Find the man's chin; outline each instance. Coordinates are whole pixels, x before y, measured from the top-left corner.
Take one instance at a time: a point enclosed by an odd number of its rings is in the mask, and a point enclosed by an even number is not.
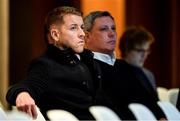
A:
[[[144,63],[140,63],[139,66],[139,67],[143,67]]]
[[[136,63],[135,67],[136,66],[141,68],[142,66],[143,68],[144,63]]]
[[[85,48],[77,48],[79,49],[75,49],[73,50],[77,53],[82,53],[84,49]]]

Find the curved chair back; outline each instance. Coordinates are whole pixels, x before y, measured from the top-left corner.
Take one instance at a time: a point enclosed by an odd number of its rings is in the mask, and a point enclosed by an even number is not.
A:
[[[138,121],[143,121],[147,120],[156,121],[157,120],[154,115],[145,105],[137,103],[133,103],[129,104],[128,108],[129,106],[129,108],[132,112]]]
[[[169,100],[168,97],[168,89],[164,87],[157,87],[157,91],[159,99],[159,100],[164,101],[168,101]]]
[[[121,120],[115,112],[109,108],[104,106],[91,106],[89,109],[89,110],[96,120],[97,121],[121,121]]]
[[[7,116],[4,110],[0,107],[0,121],[2,121],[6,119],[7,117]]]
[[[171,121],[176,120],[180,120],[180,112],[178,110],[172,103],[163,101],[159,101],[157,102],[159,106],[163,111],[166,116],[166,118],[169,120],[167,121],[173,120]]]
[[[175,106],[176,106],[177,102],[178,94],[179,92],[179,88],[171,88],[173,89],[169,89],[168,94],[169,101]]]
[[[36,108],[38,115],[36,119],[33,119],[33,121],[46,121],[46,120],[42,114],[39,108],[36,106]],[[18,108],[17,110],[16,106],[13,106],[12,108],[12,112],[18,112]],[[10,114],[10,111],[9,112]],[[11,113],[11,115],[12,115],[12,114]]]
[[[47,113],[47,115],[50,120],[51,121],[79,121],[73,114],[67,111],[59,109],[54,110],[56,109],[52,110],[49,110]]]
[[[46,121],[46,120],[42,114],[39,108],[37,107],[36,106],[37,112],[38,114],[37,119],[33,120],[34,121]]]
[[[7,121],[33,121],[33,119],[27,114],[23,112],[17,111],[8,111],[6,112],[7,116]]]

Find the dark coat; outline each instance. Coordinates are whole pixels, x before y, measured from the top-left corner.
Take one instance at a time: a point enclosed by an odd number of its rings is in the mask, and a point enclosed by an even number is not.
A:
[[[114,111],[115,111],[116,115],[117,113],[121,120],[122,119],[127,119],[125,115],[123,114],[124,112],[123,110],[123,113],[118,110],[117,109],[118,105],[115,104],[114,99],[118,98],[118,97],[114,97],[115,96],[117,96],[119,93],[119,91],[117,95],[117,91],[115,92],[114,92],[115,90],[113,89],[114,84],[111,84],[115,82],[114,81],[118,79],[118,75],[117,77],[115,71],[115,66],[111,65],[108,64],[102,61],[95,59],[98,64],[100,65],[102,74],[102,84],[101,84],[103,89],[105,92],[106,96],[106,100],[108,100],[108,104],[106,106],[110,108]],[[118,61],[117,59],[116,61]],[[115,84],[117,84],[116,82]],[[113,95],[113,97],[111,96]]]
[[[113,76],[111,80],[108,81],[110,82],[106,84],[108,88],[109,89],[105,89],[107,94],[109,95],[112,101],[112,103],[116,112],[121,116],[122,115],[124,119],[135,119],[135,118],[128,108],[128,105],[131,103],[140,103],[146,105],[155,115],[158,119],[164,117],[165,117],[163,113],[159,107],[158,108],[157,101],[159,100],[158,97],[156,90],[154,87],[155,84],[152,83],[155,81],[150,81],[148,77],[151,77],[151,75],[146,76],[148,75],[145,74],[150,74],[146,68],[145,72],[140,68],[130,65],[123,60],[116,60],[114,67]]]
[[[103,104],[105,101],[102,96],[100,85],[101,77],[101,73],[97,64],[93,60],[93,53],[87,50],[80,54],[81,59],[80,61],[72,50],[62,51],[55,47],[51,45],[48,48],[46,53],[42,56],[32,61],[28,71],[27,78],[20,83],[15,85],[10,88],[7,94],[7,100],[10,104],[15,105],[15,101],[17,96],[20,92],[25,91],[29,92],[35,101],[37,105],[46,118],[46,111],[52,109],[63,109],[69,111],[75,115],[80,119],[91,119],[91,115],[89,118],[88,110],[89,106],[99,104]]]

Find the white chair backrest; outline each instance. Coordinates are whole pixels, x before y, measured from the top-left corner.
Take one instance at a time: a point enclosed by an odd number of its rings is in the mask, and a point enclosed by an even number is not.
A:
[[[26,113],[15,110],[11,110],[13,111],[6,111],[7,117],[7,121],[33,121],[33,119],[27,114]]]
[[[157,91],[158,95],[160,101],[168,101],[169,100],[168,97],[168,89],[164,87],[157,87]]]
[[[89,110],[96,120],[97,121],[121,121],[121,120],[115,112],[109,108],[104,106],[91,106],[89,109]]]
[[[163,111],[166,116],[166,118],[169,120],[167,121],[172,120],[180,120],[180,113],[176,107],[172,104],[169,102],[161,101],[159,101],[157,102],[159,106]]]
[[[51,110],[47,111],[47,115],[50,120],[51,121],[79,121],[78,118],[77,118],[71,113],[67,111],[59,109],[55,110]]]
[[[154,115],[145,105],[137,103],[132,103],[128,105],[129,108],[132,112],[138,121],[143,121],[147,120],[156,121],[157,120]]]
[[[180,88],[173,88],[168,90],[168,94],[169,102],[170,102],[175,106],[176,106],[178,97],[179,89]]]
[[[46,121],[46,120],[42,114],[39,108],[37,106],[36,108],[38,115],[36,119],[33,119],[33,121]],[[16,107],[17,106],[12,106],[12,112],[17,112],[18,111]]]
[[[7,117],[7,116],[4,110],[2,110],[4,109],[0,107],[0,121],[2,121],[6,119]]]
[[[46,120],[42,114],[39,108],[37,107],[36,106],[37,112],[38,114],[37,119],[33,120],[34,121],[46,121]]]

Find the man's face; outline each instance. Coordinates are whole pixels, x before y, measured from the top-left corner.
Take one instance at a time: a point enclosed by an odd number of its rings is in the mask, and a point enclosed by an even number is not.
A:
[[[59,33],[58,31],[59,37],[58,42],[57,42],[60,47],[64,49],[68,48],[72,48],[76,53],[81,53],[83,51],[85,42],[84,41],[85,33],[83,31],[83,20],[81,16],[79,16],[71,14],[68,14],[63,17],[64,23],[60,25],[59,30],[58,28]]]
[[[87,40],[86,38],[87,48],[88,48],[93,51],[98,52],[109,54],[110,54],[114,51],[116,42],[116,29],[114,21],[108,16],[104,16],[106,17],[100,17],[95,19],[92,29],[90,32],[87,32],[87,37],[86,35]]]
[[[142,67],[143,67],[144,63],[147,58],[148,55],[150,51],[149,52],[150,46],[150,42],[149,44],[148,42],[140,46],[136,46],[135,49],[132,50],[126,53],[126,57],[128,58],[128,62],[133,65],[135,66]]]

